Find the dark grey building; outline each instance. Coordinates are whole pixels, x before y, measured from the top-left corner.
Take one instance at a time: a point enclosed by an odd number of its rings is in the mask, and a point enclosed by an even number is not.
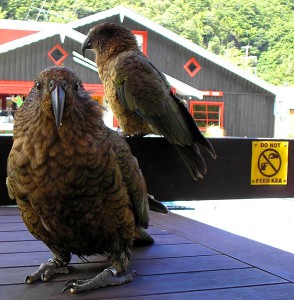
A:
[[[124,7],[117,7],[67,24],[49,24],[47,29],[41,27],[41,31],[4,44],[0,45],[0,98],[12,94],[24,94],[28,92],[34,78],[39,71],[49,66],[63,64],[75,70],[86,84],[86,88],[93,90],[93,97],[103,103],[104,90],[98,78],[94,60],[94,53],[88,52],[85,60],[81,55],[81,45],[89,29],[99,22],[108,21],[121,24],[131,29],[137,36],[142,50],[157,67],[168,76],[169,81],[181,98],[187,100],[188,108],[200,127],[204,129],[208,125],[213,124],[224,128],[228,136],[267,137],[274,137],[274,114],[275,94],[273,86],[257,77],[242,70],[206,50]]]

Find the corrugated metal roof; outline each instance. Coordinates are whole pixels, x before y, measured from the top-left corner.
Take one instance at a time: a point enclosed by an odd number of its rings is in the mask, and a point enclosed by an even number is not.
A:
[[[72,28],[76,28],[90,23],[96,22],[102,19],[115,15],[119,15],[122,23],[123,23],[124,17],[128,17],[138,23],[139,23],[161,35],[197,54],[207,59],[223,68],[228,70],[233,73],[249,81],[274,94],[275,94],[275,90],[273,85],[254,75],[245,71],[229,62],[217,55],[207,50],[184,38],[164,27],[146,18],[123,6],[117,6],[117,7],[110,9],[106,11],[97,13],[93,15],[68,23]]]
[[[53,30],[52,32],[48,33],[43,32],[43,31],[26,36],[12,41],[6,43],[1,45],[0,48],[0,54],[3,53],[31,44],[55,35],[58,34],[58,33]]]
[[[59,23],[45,22],[29,21],[17,20],[13,20],[1,19],[0,22],[0,28],[3,29],[8,29],[23,30],[42,31],[47,31],[56,30],[60,25]]]
[[[84,35],[73,29],[88,24],[119,14],[122,24],[125,17],[127,17],[135,21],[178,44],[229,71],[266,90],[273,94],[276,94],[275,86],[252,74],[247,72],[207,50],[197,45],[160,25],[155,23],[127,8],[123,6],[117,6],[117,7],[101,12],[92,15],[66,24],[52,23],[46,23],[42,26],[42,22],[37,22],[27,21],[31,24],[26,25],[26,29],[33,28],[29,26],[35,26],[35,29],[40,28],[41,32],[4,44],[0,46],[0,53],[3,53],[55,35],[59,33],[62,43],[64,40],[65,35],[81,43],[84,41]],[[0,20],[0,29],[5,24],[4,20]],[[24,26],[24,21],[18,21],[19,25]],[[14,26],[18,26],[16,22]],[[39,23],[37,25],[32,23]]]
[[[29,45],[33,43],[56,35],[60,35],[60,39],[63,43],[66,36],[82,44],[86,37],[85,35],[69,27],[68,25],[62,24],[51,23],[51,24],[58,25],[57,27],[51,28],[51,30],[43,30],[37,33],[32,34],[4,44],[0,45],[0,54],[3,53],[25,46],[25,45]]]

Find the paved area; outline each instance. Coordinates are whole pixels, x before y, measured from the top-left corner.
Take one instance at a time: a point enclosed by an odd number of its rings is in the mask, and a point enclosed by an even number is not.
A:
[[[193,209],[183,210],[177,209],[172,212],[227,231],[274,247],[294,254],[294,198],[264,198],[262,199],[245,199],[198,201],[179,201],[168,203],[177,206],[183,206]]]

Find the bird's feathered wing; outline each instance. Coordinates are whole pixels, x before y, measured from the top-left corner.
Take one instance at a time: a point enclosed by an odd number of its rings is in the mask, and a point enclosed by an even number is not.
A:
[[[175,145],[190,171],[197,178],[202,177],[201,173],[206,173],[206,165],[197,144],[202,145],[214,158],[216,155],[214,149],[207,139],[200,132],[194,120],[185,106],[173,93],[163,74],[157,70],[155,66],[144,56],[135,51],[127,51],[120,54],[109,63],[115,68],[116,74],[115,80],[117,96],[122,105],[127,109],[135,112],[155,129],[154,131],[165,137],[170,142]]]
[[[109,138],[112,142],[113,148],[116,155],[117,159],[122,175],[123,180],[125,183],[129,193],[132,204],[135,217],[137,225],[146,228],[148,227],[149,215],[148,196],[145,181],[141,172],[136,158],[132,156],[131,151],[126,141],[119,136],[118,133],[109,129]]]

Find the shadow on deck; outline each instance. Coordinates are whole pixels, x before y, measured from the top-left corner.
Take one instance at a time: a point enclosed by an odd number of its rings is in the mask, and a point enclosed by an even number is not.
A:
[[[61,292],[66,281],[75,278],[89,278],[94,276],[105,267],[105,261],[103,257],[89,257],[90,263],[83,263],[78,257],[74,256],[70,265],[75,266],[78,272],[65,275],[56,276],[53,280],[46,283],[24,284],[25,277],[34,271],[42,262],[46,261],[51,257],[51,253],[42,242],[36,240],[27,230],[20,217],[16,207],[0,207],[0,299],[8,300],[13,299],[127,299],[191,299],[204,300],[213,299],[294,299],[294,255],[232,234],[198,222],[171,213],[167,216],[152,213],[149,231],[155,239],[155,245],[146,247],[137,247],[132,252],[130,268],[136,270],[138,274],[132,282],[121,286],[104,288],[77,295],[71,295],[67,292]]]

